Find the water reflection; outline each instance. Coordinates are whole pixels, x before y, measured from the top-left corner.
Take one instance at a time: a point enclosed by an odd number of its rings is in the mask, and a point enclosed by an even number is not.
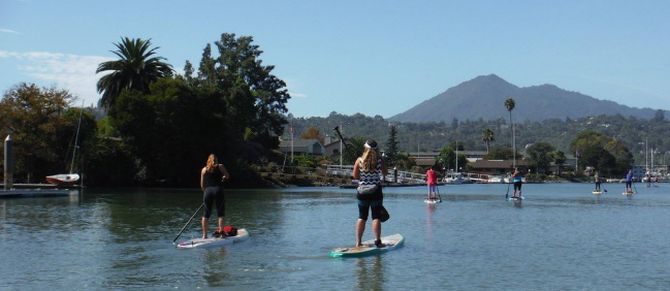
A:
[[[383,290],[384,276],[384,272],[382,262],[383,256],[379,255],[373,257],[365,258],[359,258],[357,262],[357,290]]]
[[[203,279],[208,283],[208,287],[216,287],[225,285],[231,278],[231,275],[225,271],[226,263],[226,247],[222,248],[219,248],[208,250],[203,253],[203,271],[202,275]]]
[[[426,228],[427,236],[432,239],[433,229],[433,215],[435,211],[437,208],[437,204],[432,204],[428,203],[426,209],[427,209],[426,224]]]

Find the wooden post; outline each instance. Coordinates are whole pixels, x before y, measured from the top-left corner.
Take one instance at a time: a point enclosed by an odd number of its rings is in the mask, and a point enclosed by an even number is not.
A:
[[[13,186],[13,160],[12,145],[13,143],[10,135],[8,135],[4,142],[4,189],[7,190],[11,189]]]

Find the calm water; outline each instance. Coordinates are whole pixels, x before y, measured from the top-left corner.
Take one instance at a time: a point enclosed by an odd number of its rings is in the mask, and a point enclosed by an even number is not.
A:
[[[227,222],[250,231],[251,239],[243,243],[216,249],[177,250],[171,241],[200,204],[201,192],[178,190],[87,190],[79,197],[0,199],[0,289],[121,289],[135,287],[189,290],[199,288],[325,290],[520,289],[576,289],[593,290],[670,289],[670,183],[650,188],[637,184],[639,193],[630,200],[621,195],[623,184],[605,184],[609,192],[597,200],[591,193],[591,184],[524,184],[525,199],[520,206],[504,200],[507,185],[453,185],[440,187],[443,203],[431,208],[423,203],[424,188],[385,188],[385,203],[392,217],[383,226],[383,234],[401,233],[407,238],[403,248],[380,256],[355,259],[333,259],[326,256],[331,248],[352,244],[357,210],[352,190],[332,188],[300,188],[277,190],[227,191]],[[198,237],[200,227],[194,222],[181,238]],[[364,239],[371,239],[369,224]]]

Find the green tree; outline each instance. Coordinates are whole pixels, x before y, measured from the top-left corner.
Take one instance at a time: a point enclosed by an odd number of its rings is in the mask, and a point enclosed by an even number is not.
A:
[[[15,170],[15,177],[26,182],[36,182],[43,181],[44,176],[69,171],[74,140],[76,134],[79,116],[82,109],[78,108],[71,108],[67,105],[73,98],[68,91],[51,88],[40,88],[33,84],[22,83],[8,90],[0,101],[0,130],[6,134],[11,134],[14,144]],[[82,123],[78,143],[82,149],[87,150],[89,141],[95,134],[95,122],[89,113],[85,113],[82,117]],[[82,156],[87,151],[83,151],[77,154]]]
[[[494,133],[491,129],[487,128],[483,130],[482,135],[482,140],[485,144],[487,153],[489,152],[490,147],[490,143],[494,141],[495,139]]]
[[[449,146],[450,147],[443,147],[438,156],[436,161],[436,165],[441,169],[443,168],[449,170],[460,171],[461,168],[466,168],[467,164],[467,160],[464,154],[458,152],[458,170],[456,167],[457,159],[456,155],[456,151],[453,147]]]
[[[396,163],[399,151],[398,145],[399,143],[397,139],[397,131],[396,126],[392,125],[390,127],[389,135],[386,144],[385,155],[386,153],[388,164],[389,162],[389,167],[392,167],[396,165]]]
[[[526,153],[531,162],[536,168],[536,173],[545,173],[549,166],[552,160],[551,153],[555,150],[553,146],[545,142],[539,142],[534,144],[527,148]]]
[[[174,186],[198,185],[198,177],[192,173],[201,167],[209,153],[215,153],[231,172],[230,186],[252,183],[251,165],[262,162],[274,157],[272,150],[278,147],[277,136],[281,135],[285,123],[286,103],[289,97],[284,82],[271,74],[274,66],[264,66],[259,58],[261,53],[250,37],[237,38],[232,34],[223,34],[220,40],[215,43],[220,56],[212,56],[211,45],[206,46],[197,76],[193,76],[194,68],[189,69],[190,75],[161,78],[150,84],[148,91],[124,90],[109,111],[112,126],[117,129],[131,152],[139,159],[138,178],[141,183]]]
[[[103,62],[98,67],[95,73],[110,72],[100,78],[97,84],[97,91],[102,94],[99,102],[102,107],[108,109],[115,105],[116,99],[124,90],[135,90],[145,93],[149,91],[149,84],[163,77],[172,75],[172,66],[162,61],[163,57],[155,56],[158,47],[151,48],[151,40],[135,39],[124,37],[120,43],[115,43],[117,50],[111,51],[119,58],[118,60]]]
[[[632,164],[632,156],[625,145],[601,133],[589,130],[586,130],[579,133],[575,139],[571,142],[570,146],[572,151],[579,152],[581,156],[579,166],[580,170],[588,166],[595,167],[602,173],[606,175],[613,174],[623,174]]]
[[[561,173],[561,169],[567,160],[567,159],[563,151],[557,150],[553,152],[552,151],[551,156],[552,158],[554,163],[557,167],[557,175],[560,175]]]
[[[617,175],[621,176],[625,174],[627,170],[631,168],[634,164],[634,160],[632,154],[628,148],[624,143],[616,139],[612,139],[605,144],[604,149],[608,152],[614,157],[615,161],[615,165],[608,174]]]

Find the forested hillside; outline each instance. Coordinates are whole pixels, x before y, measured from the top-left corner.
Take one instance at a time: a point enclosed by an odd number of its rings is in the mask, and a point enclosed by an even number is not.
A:
[[[494,140],[491,144],[492,147],[509,147],[511,143],[511,133],[508,121],[502,118],[491,121],[480,120],[463,122],[455,119],[448,123],[443,122],[415,123],[391,122],[380,116],[371,117],[360,114],[348,116],[333,112],[327,117],[296,118],[290,117],[289,122],[294,128],[296,138],[310,127],[315,127],[323,135],[337,136],[332,128],[340,125],[345,138],[360,137],[377,139],[383,149],[388,138],[390,125],[396,125],[398,132],[397,137],[401,151],[436,151],[453,142],[462,142],[466,150],[485,150],[486,146],[482,139],[483,131],[488,128],[494,132]],[[665,118],[663,111],[658,111],[655,117],[649,120],[617,115],[604,115],[574,119],[553,119],[532,122],[527,121],[516,124],[516,138],[517,148],[523,152],[525,146],[539,142],[546,142],[566,153],[571,154],[570,144],[579,133],[588,130],[604,134],[621,141],[629,148],[638,162],[645,147],[644,142],[648,138],[648,148],[657,150],[657,162],[663,162],[665,151],[670,151],[670,123]],[[284,138],[288,138],[289,130],[285,130]]]

